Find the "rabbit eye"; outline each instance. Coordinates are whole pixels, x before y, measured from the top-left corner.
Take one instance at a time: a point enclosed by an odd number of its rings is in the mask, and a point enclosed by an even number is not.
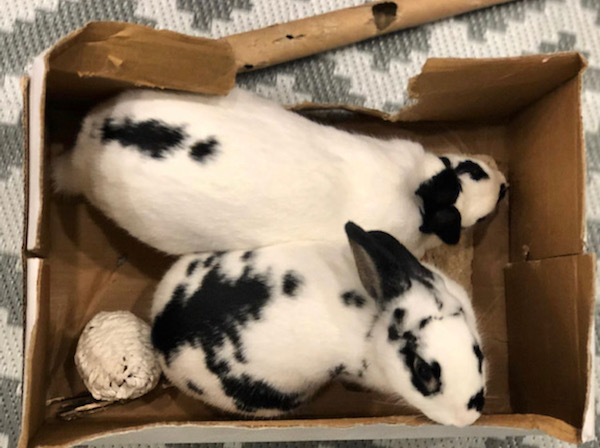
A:
[[[434,361],[430,364],[425,361],[415,353],[411,367],[413,379],[413,383],[418,390],[425,396],[435,394],[441,390],[441,369],[438,363]]]
[[[416,356],[415,359],[415,364],[414,369],[416,373],[422,381],[427,382],[431,380],[433,375],[431,367],[424,361],[420,357]]]

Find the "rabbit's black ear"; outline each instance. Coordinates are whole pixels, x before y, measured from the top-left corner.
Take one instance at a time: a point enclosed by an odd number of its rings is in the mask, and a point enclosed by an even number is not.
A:
[[[433,278],[433,274],[419,262],[409,250],[391,235],[380,231],[366,231],[350,221],[345,228],[352,250],[361,282],[370,295],[380,302],[384,302],[402,294],[411,287],[411,279],[417,279],[428,284]]]
[[[415,193],[422,198],[425,210],[429,210],[434,211],[441,207],[454,204],[462,189],[461,183],[455,171],[451,168],[446,168],[426,181],[422,182]]]
[[[453,206],[446,207],[439,210],[432,216],[430,221],[428,224],[431,229],[432,233],[436,234],[444,243],[454,245],[459,242],[461,233],[461,216],[459,211]]]
[[[441,240],[447,244],[457,244],[460,238],[461,228],[461,217],[460,213],[454,204],[459,195],[462,190],[461,182],[453,169],[447,168],[420,185],[415,194],[421,197],[423,203],[422,210],[422,224],[420,229],[423,233],[430,234],[436,234]]]

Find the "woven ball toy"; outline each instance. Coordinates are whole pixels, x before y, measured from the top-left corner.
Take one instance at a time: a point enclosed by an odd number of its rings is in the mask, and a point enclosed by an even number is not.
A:
[[[150,340],[150,326],[129,311],[116,311],[114,312],[100,312],[87,323],[79,339],[75,355],[75,364],[86,387],[96,400],[113,401],[133,399],[144,395],[156,386],[161,376],[161,369]]]

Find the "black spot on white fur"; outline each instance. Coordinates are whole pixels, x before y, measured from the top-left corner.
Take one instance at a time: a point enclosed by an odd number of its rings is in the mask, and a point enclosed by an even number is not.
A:
[[[191,276],[194,272],[198,265],[200,260],[196,259],[189,264],[186,270],[186,274],[187,276]]]
[[[484,359],[484,356],[478,344],[475,344],[473,347],[474,352],[478,360],[478,370],[481,375],[482,372],[483,363]]]
[[[419,329],[422,329],[431,322],[433,318],[430,315],[429,317],[422,319],[419,324]]]
[[[107,118],[104,122],[101,129],[101,140],[104,144],[114,141],[118,141],[123,147],[135,146],[143,153],[147,154],[153,158],[160,159],[164,158],[167,152],[173,148],[180,146],[185,137],[182,127],[171,126],[162,121],[154,119],[136,122],[132,121],[130,118],[126,118],[120,123],[115,123],[115,119]]]
[[[397,329],[394,325],[390,325],[388,328],[388,340],[394,342],[392,341],[396,341],[400,339],[400,335]]]
[[[283,293],[290,297],[294,297],[297,295],[299,288],[303,285],[303,280],[301,275],[294,271],[287,271],[283,278]]]
[[[195,160],[200,162],[204,162],[216,154],[219,145],[217,140],[213,136],[208,138],[197,142],[192,145],[190,149],[190,156]]]
[[[253,379],[248,374],[243,374],[239,377],[231,376],[227,376],[221,379],[225,393],[233,399],[238,409],[245,412],[251,413],[261,409],[276,409],[282,411],[289,411],[297,407],[301,404],[301,395],[298,393],[284,393],[264,381]]]
[[[169,364],[179,348],[186,343],[193,347],[201,347],[205,356],[206,367],[219,378],[224,393],[232,398],[237,408],[241,411],[251,413],[261,409],[273,409],[288,411],[298,406],[301,402],[299,394],[281,392],[263,380],[253,378],[246,374],[236,375],[232,373],[231,365],[236,362],[245,362],[241,337],[241,329],[247,322],[259,319],[263,309],[270,299],[271,293],[269,274],[256,272],[249,266],[245,268],[241,276],[236,279],[229,278],[221,271],[220,264],[216,263],[203,279],[201,285],[187,297],[185,285],[180,285],[175,288],[171,300],[156,318],[152,330],[152,343]],[[227,340],[234,346],[234,359],[228,358],[221,352]],[[223,254],[214,254],[216,260]]]
[[[203,390],[196,385],[191,381],[187,381],[187,388],[195,394],[197,395],[201,395],[203,394]]]
[[[354,306],[358,308],[362,308],[366,303],[366,299],[361,295],[357,292],[353,290],[344,292],[341,296],[345,305],[348,306]]]
[[[406,312],[405,310],[400,308],[396,308],[394,311],[394,318],[397,324],[402,324]]]
[[[245,251],[241,257],[242,262],[243,261],[247,261],[251,260],[254,256],[255,255],[253,251]]]
[[[457,175],[461,175],[466,173],[469,174],[470,178],[475,181],[479,181],[483,179],[487,179],[490,177],[481,166],[475,162],[471,160],[466,160],[461,162],[456,166],[455,171]]]
[[[329,370],[329,377],[332,379],[336,377],[345,373],[346,373],[346,367],[344,364],[340,364],[335,367]]]
[[[459,309],[450,315],[450,317],[461,317],[464,312],[463,308],[461,306]]]
[[[467,409],[472,410],[470,409],[475,409],[476,411],[481,412],[485,404],[484,391],[482,388],[477,394],[472,397],[471,398],[467,405]]]

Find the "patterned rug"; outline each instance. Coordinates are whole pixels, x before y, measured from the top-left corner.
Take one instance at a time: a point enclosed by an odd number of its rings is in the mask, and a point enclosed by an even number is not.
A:
[[[587,221],[589,250],[600,250],[600,0],[525,0],[499,6],[372,40],[240,77],[240,85],[287,104],[307,100],[321,102],[345,102],[386,110],[398,109],[405,101],[404,88],[408,79],[419,72],[427,57],[476,57],[509,56],[543,52],[577,50],[588,56],[590,67],[585,75],[583,107],[588,169],[588,208]],[[21,108],[19,79],[34,56],[66,34],[92,20],[115,20],[136,22],[199,36],[219,37],[363,3],[359,0],[0,0],[0,342],[0,448],[16,446],[19,432],[21,401],[23,306],[20,252],[22,238],[23,198]],[[502,439],[467,438],[378,441],[262,444],[214,444],[197,446],[259,448],[270,446],[338,448],[363,447],[550,447],[566,445],[543,435]],[[600,446],[595,441],[585,446]]]

